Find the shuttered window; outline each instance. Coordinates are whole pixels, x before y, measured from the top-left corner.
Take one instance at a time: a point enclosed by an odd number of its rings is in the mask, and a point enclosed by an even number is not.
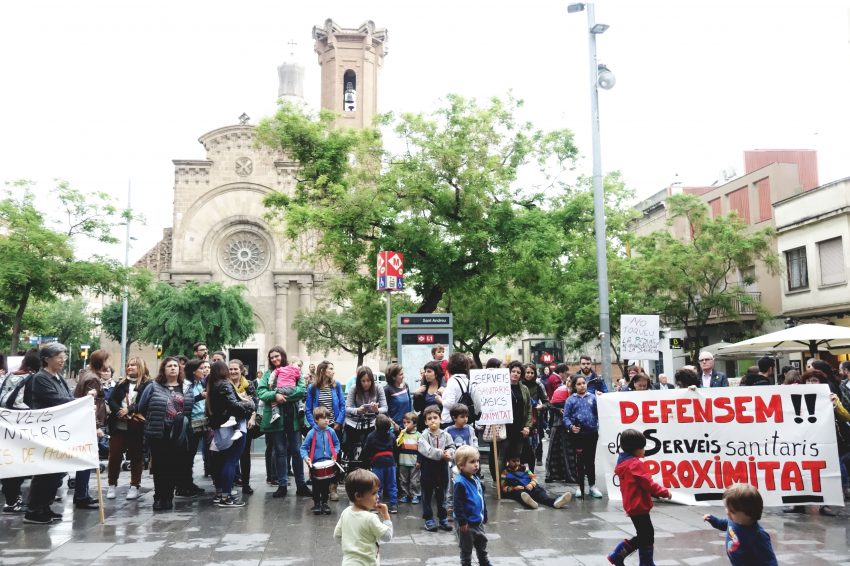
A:
[[[802,247],[791,250],[785,252],[787,268],[788,286],[789,291],[808,288],[808,278],[806,256],[806,247]]]
[[[772,211],[769,178],[765,178],[755,183],[757,193],[758,197],[759,217],[758,221],[761,222],[768,220],[772,217]]]
[[[744,187],[728,194],[730,211],[736,211],[745,224],[751,224],[748,191],[748,187]]]
[[[818,243],[821,285],[828,285],[847,282],[843,251],[842,238],[838,237]]]
[[[721,201],[719,197],[709,202],[711,211],[711,215],[712,219],[719,217],[721,214]]]

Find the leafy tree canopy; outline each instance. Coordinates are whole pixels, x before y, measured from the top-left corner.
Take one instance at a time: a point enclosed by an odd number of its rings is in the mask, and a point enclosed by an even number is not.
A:
[[[563,189],[559,175],[572,167],[577,154],[570,131],[542,131],[516,118],[521,101],[492,99],[485,105],[451,94],[443,107],[430,114],[404,114],[399,117],[385,116],[379,125],[389,128],[398,139],[399,152],[386,149],[378,129],[353,130],[332,128],[333,115],[325,112],[315,121],[285,103],[274,118],[263,121],[258,128],[259,141],[289,154],[301,164],[294,195],[272,194],[265,200],[271,214],[284,217],[290,237],[315,234],[315,256],[325,259],[347,276],[359,274],[364,265],[374,270],[377,251],[391,249],[405,254],[406,283],[413,292],[417,313],[451,309],[467,313],[454,329],[458,342],[474,350],[483,348],[492,337],[516,334],[531,325],[552,327],[551,304],[530,303],[536,290],[553,291],[547,269],[558,261],[559,245],[557,229],[552,243],[545,238],[548,219],[546,189]],[[537,183],[520,182],[520,170],[531,170],[527,175]],[[500,293],[499,302],[480,300],[489,293]]]
[[[72,238],[77,235],[98,239],[108,236],[90,225],[77,226],[77,211],[68,212],[69,229],[65,232],[50,227],[50,220],[38,207],[29,182],[20,181],[8,185],[7,197],[0,201],[0,225],[4,226],[0,238],[0,303],[11,320],[10,352],[17,352],[24,314],[32,299],[47,302],[78,295],[86,288],[98,293],[113,291],[118,287],[123,276],[123,269],[115,260],[95,256],[86,261],[75,258]]]
[[[379,349],[386,340],[386,306],[384,294],[375,291],[372,279],[362,276],[348,276],[329,282],[327,299],[313,311],[301,311],[296,316],[293,327],[310,352],[320,351],[326,354],[331,350],[341,350],[357,356],[357,366],[362,365],[366,355]],[[409,312],[413,307],[412,303],[406,295],[394,292],[392,299],[393,312]],[[395,332],[391,330],[393,337]]]
[[[253,310],[243,296],[245,288],[241,286],[226,287],[219,283],[188,283],[181,287],[174,287],[165,283],[157,283],[148,296],[147,322],[139,337],[140,341],[150,344],[161,344],[166,355],[192,355],[192,345],[199,341],[205,341],[211,352],[241,343],[249,337],[254,330]]]
[[[738,321],[740,306],[745,306],[756,314],[759,323],[771,316],[757,299],[747,291],[746,286],[754,282],[752,276],[739,277],[760,261],[773,273],[779,269],[778,258],[771,247],[775,231],[771,228],[752,231],[735,213],[713,219],[709,217],[707,206],[694,195],[680,194],[667,199],[671,225],[678,221],[684,221],[686,232],[692,237],[678,238],[668,231],[658,231],[635,241],[635,248],[639,253],[634,267],[641,276],[642,288],[650,300],[655,312],[660,313],[668,325],[685,329],[690,337],[701,338],[708,319],[715,315]]]

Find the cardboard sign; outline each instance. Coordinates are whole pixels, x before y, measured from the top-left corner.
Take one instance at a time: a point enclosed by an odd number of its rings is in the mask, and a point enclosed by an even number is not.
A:
[[[47,409],[22,411],[5,409],[0,410],[0,478],[6,478],[51,473],[61,473],[96,468],[98,464],[98,449],[93,397],[86,396],[68,403]]]
[[[659,331],[659,315],[621,315],[620,336],[620,359],[637,360],[658,360]]]
[[[474,369],[470,371],[470,387],[472,395],[478,404],[481,414],[476,423],[481,425],[504,424],[513,423],[513,409],[511,399],[509,368],[495,368],[493,369]]]
[[[739,387],[667,390],[613,393],[598,398],[600,435],[597,452],[611,499],[620,499],[619,481],[614,471],[619,450],[619,435],[624,429],[633,428],[642,431],[647,441],[644,461],[654,480],[675,493],[677,501],[692,504],[719,503],[725,489],[734,483],[750,483],[758,488],[766,506],[812,504],[843,505],[833,409],[827,385],[796,385],[786,386]]]

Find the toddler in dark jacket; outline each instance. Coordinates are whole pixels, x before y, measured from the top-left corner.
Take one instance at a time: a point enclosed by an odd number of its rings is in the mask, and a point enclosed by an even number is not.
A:
[[[381,414],[376,417],[376,429],[367,436],[361,455],[365,463],[370,466],[373,473],[378,477],[380,482],[379,495],[384,494],[384,501],[388,501],[389,513],[398,513],[398,504],[396,474],[394,451],[396,445],[394,436],[390,432],[392,421],[388,416]]]

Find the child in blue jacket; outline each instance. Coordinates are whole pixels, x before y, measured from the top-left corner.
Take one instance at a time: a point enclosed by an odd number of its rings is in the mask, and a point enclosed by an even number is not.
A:
[[[763,566],[777,566],[777,562],[770,540],[769,534],[758,524],[763,508],[763,500],[757,489],[749,484],[735,483],[726,490],[723,497],[728,519],[719,518],[712,515],[704,515],[704,520],[717,529],[726,531],[726,552],[732,566],[749,566],[757,564]]]
[[[468,445],[462,445],[455,450],[454,459],[459,472],[455,477],[453,487],[454,514],[460,551],[460,558],[461,566],[471,566],[471,556],[474,548],[480,566],[490,566],[487,551],[487,539],[483,524],[487,524],[487,510],[483,495],[483,488],[478,475],[480,463],[480,455],[477,449]]]
[[[334,430],[329,428],[330,412],[325,406],[318,406],[311,411],[315,424],[307,434],[300,448],[301,457],[310,468],[312,482],[314,507],[310,510],[316,515],[324,514],[331,515],[331,509],[328,503],[330,485],[335,477],[335,463],[329,471],[324,467],[320,473],[315,465],[321,462],[336,461],[340,446],[339,440]]]

